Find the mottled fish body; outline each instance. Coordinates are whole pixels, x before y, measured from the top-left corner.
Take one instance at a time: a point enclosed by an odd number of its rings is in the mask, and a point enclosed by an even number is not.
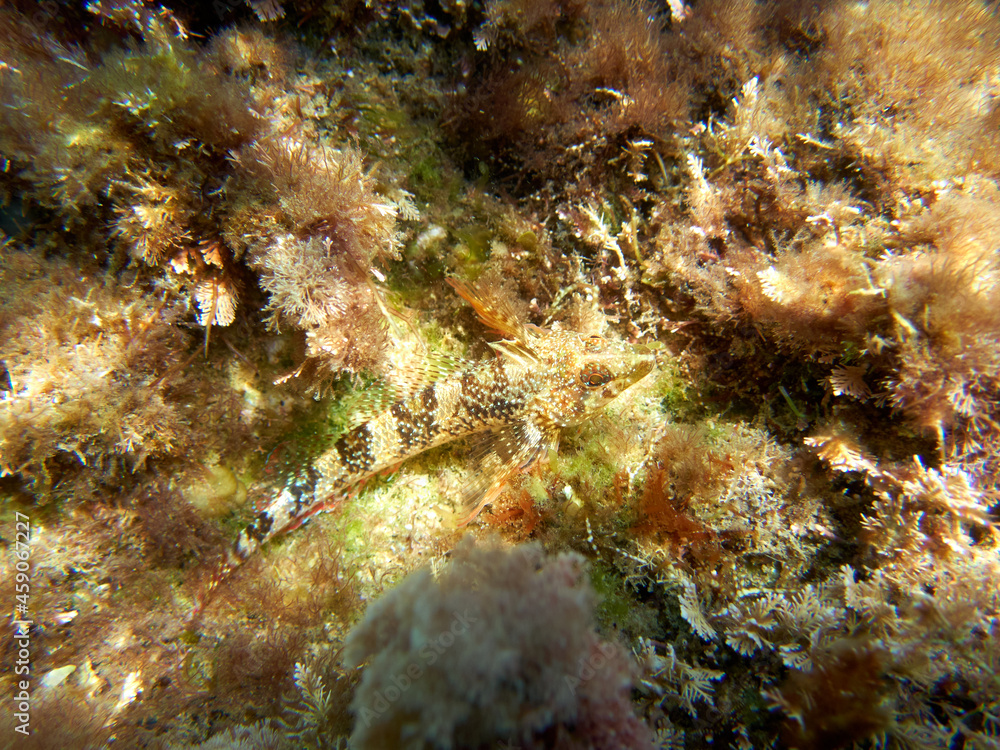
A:
[[[272,538],[295,527],[373,475],[436,446],[475,434],[483,436],[473,452],[471,478],[462,492],[467,522],[498,494],[508,480],[557,444],[560,428],[585,421],[653,369],[656,357],[652,348],[559,330],[548,330],[521,324],[504,306],[459,283],[451,282],[459,294],[472,304],[482,320],[508,338],[491,345],[499,356],[487,362],[453,362],[451,369],[426,382],[416,377],[409,392],[344,433],[316,462],[313,487],[287,488],[241,532],[236,551],[244,558]]]

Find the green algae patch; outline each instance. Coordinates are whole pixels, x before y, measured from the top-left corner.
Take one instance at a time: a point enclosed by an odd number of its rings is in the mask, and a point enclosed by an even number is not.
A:
[[[629,635],[645,634],[656,632],[656,612],[638,601],[620,574],[601,561],[593,561],[589,568],[590,581],[599,598],[597,613],[598,623],[604,632],[622,632]]]

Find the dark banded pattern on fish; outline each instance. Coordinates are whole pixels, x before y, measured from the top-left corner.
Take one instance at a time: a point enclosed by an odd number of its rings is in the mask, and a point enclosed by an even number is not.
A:
[[[472,457],[469,480],[462,497],[467,522],[497,495],[511,476],[527,467],[558,440],[559,429],[587,419],[654,368],[654,350],[604,338],[522,325],[508,310],[458,282],[451,282],[459,294],[472,304],[482,320],[508,338],[491,345],[498,354],[496,360],[467,364],[411,390],[412,394],[393,402],[341,436],[315,463],[317,478],[310,497],[285,490],[242,532],[236,549],[243,558],[271,538],[294,527],[367,478],[435,446],[478,433],[483,436]]]

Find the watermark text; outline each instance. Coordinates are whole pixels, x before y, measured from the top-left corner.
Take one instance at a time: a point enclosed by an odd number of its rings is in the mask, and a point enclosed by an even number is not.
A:
[[[15,590],[13,610],[14,670],[15,680],[13,700],[14,730],[27,737],[30,733],[31,658],[30,629],[32,622],[29,618],[29,609],[31,586],[30,542],[31,532],[29,516],[15,511],[15,528],[13,549],[15,574]]]

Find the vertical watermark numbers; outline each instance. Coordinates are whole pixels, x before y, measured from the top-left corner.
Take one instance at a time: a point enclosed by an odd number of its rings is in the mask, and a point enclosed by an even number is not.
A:
[[[30,628],[33,622],[29,618],[29,606],[31,590],[31,571],[30,550],[31,532],[30,517],[15,511],[15,527],[13,553],[14,557],[15,581],[13,613],[14,667],[15,682],[13,699],[14,731],[26,736],[30,734],[30,678],[31,674],[30,655]]]

